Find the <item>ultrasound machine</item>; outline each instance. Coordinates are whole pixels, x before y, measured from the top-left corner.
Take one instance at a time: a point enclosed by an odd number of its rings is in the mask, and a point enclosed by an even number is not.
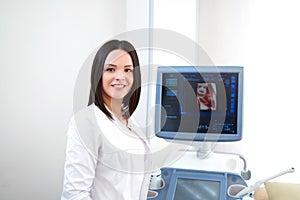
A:
[[[247,187],[246,180],[250,179],[250,172],[243,174],[224,169],[199,167],[213,151],[212,144],[219,142],[228,142],[239,141],[242,139],[243,73],[243,67],[237,66],[160,66],[157,71],[156,94],[155,131],[155,135],[168,141],[173,142],[189,143],[198,147],[198,151],[194,152],[188,152],[178,162],[173,165],[161,168],[159,172],[151,177],[151,181],[160,181],[158,187],[154,188],[150,188],[150,194],[147,200],[217,200],[252,199],[248,194],[236,195]],[[212,166],[218,166],[218,161],[211,161]],[[204,144],[210,144],[203,151]]]

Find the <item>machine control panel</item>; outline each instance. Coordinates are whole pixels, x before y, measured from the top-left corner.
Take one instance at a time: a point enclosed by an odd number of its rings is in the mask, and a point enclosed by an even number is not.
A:
[[[239,185],[247,187],[247,185],[243,178],[239,175],[234,173],[224,172],[197,170],[174,168],[161,168],[161,184],[154,188],[151,195],[148,198],[148,200],[178,200],[187,199],[191,200],[195,199],[216,200],[229,200],[244,199],[242,198],[236,198],[228,194],[228,188],[232,185]],[[156,184],[157,186],[157,179]]]

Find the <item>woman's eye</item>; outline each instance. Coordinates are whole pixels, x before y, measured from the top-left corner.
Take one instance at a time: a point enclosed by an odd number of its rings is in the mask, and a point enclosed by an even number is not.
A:
[[[114,72],[116,70],[113,68],[107,68],[106,71],[110,72]]]
[[[125,69],[125,72],[133,72],[133,69]]]

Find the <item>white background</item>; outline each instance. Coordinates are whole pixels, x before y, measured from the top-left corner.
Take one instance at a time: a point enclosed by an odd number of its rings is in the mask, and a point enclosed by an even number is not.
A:
[[[7,200],[30,199],[59,199],[62,186],[66,128],[73,111],[73,93],[77,76],[83,64],[92,52],[103,42],[117,34],[125,31],[149,26],[148,1],[132,0],[124,1],[118,0],[106,1],[102,0],[74,1],[31,0],[27,1],[15,0],[0,0],[0,121],[0,199]],[[199,33],[195,37],[213,60],[216,65],[241,65],[245,67],[244,136],[243,141],[233,144],[224,144],[222,148],[239,152],[244,154],[252,171],[254,181],[292,166],[296,167],[296,173],[281,177],[280,181],[300,181],[299,171],[300,167],[299,155],[298,128],[300,111],[298,89],[298,75],[295,71],[299,68],[298,49],[300,45],[298,21],[300,17],[297,0],[199,0]],[[146,112],[138,110],[137,115],[146,116]],[[194,35],[183,31],[189,38]],[[182,26],[177,22],[177,28]]]

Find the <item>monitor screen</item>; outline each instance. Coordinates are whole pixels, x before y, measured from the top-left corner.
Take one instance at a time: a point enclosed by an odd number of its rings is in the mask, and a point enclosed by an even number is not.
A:
[[[158,109],[156,111],[155,132],[157,136],[167,139],[171,139],[195,141],[237,141],[242,139],[242,111],[243,89],[243,67],[231,66],[165,66],[163,67],[158,67],[156,93],[156,104]]]
[[[193,179],[191,178],[178,178],[177,180],[175,192],[173,200],[183,200],[181,199],[196,200],[202,199],[209,200],[219,200],[220,198],[220,181],[212,180]]]

